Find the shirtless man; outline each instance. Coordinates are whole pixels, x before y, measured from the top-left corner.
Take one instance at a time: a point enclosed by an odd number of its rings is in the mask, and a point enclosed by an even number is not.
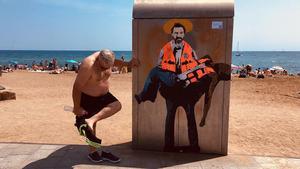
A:
[[[73,94],[72,92],[74,107],[73,112],[76,116],[76,121],[75,125],[78,129],[80,134],[86,137],[86,142],[89,144],[90,150],[88,157],[91,161],[96,162],[100,162],[104,160],[116,163],[121,159],[112,154],[104,151],[98,153],[97,148],[100,148],[101,140],[96,137],[96,126],[97,122],[101,120],[111,116],[117,112],[121,110],[121,104],[109,91],[109,84],[108,80],[111,73],[111,69],[114,63],[115,58],[114,54],[111,50],[105,49],[88,56],[84,59],[81,65],[73,87]]]

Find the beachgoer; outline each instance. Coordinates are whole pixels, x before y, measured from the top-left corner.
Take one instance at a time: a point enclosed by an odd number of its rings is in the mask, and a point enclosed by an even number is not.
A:
[[[121,110],[121,104],[116,97],[113,96],[109,91],[109,84],[108,80],[111,74],[111,69],[113,65],[115,58],[114,54],[111,50],[105,49],[88,56],[84,59],[80,66],[73,88],[73,95],[74,109],[73,111],[76,116],[76,121],[75,125],[78,129],[80,134],[85,136],[90,148],[90,152],[88,156],[89,159],[94,162],[100,162],[104,160],[110,161],[115,163],[120,161],[120,158],[110,153],[104,151],[98,152],[96,149],[100,147],[101,141],[100,139],[96,137],[96,125],[99,121],[111,116]]]
[[[40,67],[43,67],[43,60],[41,60],[39,64]]]
[[[53,65],[53,69],[57,69],[58,67],[58,63],[55,57],[52,61]]]
[[[34,60],[32,63],[32,67],[33,67],[37,64],[36,63]]]
[[[125,58],[122,54],[121,59],[124,63],[125,59]]]
[[[53,62],[51,61],[49,61],[48,70],[52,70],[53,68]]]
[[[259,78],[263,79],[264,77],[263,71],[260,70],[262,69],[258,68],[258,71],[257,78]]]
[[[82,63],[80,61],[77,66],[77,70],[76,68],[75,73],[79,73],[78,72]]]
[[[71,71],[75,71],[76,69],[75,65],[73,64],[72,63]]]
[[[121,61],[122,66],[120,66],[119,70],[119,74],[123,73],[127,73],[128,71],[127,66],[125,64],[125,58],[122,54],[121,59],[122,63]]]
[[[48,70],[48,60],[45,60],[44,63],[43,68],[44,66],[44,70]]]
[[[252,70],[252,66],[248,64],[245,66],[246,72],[247,70],[247,75],[249,75],[249,74]]]
[[[68,63],[66,63],[64,69],[66,71],[70,70],[68,68],[68,66],[69,68]]]

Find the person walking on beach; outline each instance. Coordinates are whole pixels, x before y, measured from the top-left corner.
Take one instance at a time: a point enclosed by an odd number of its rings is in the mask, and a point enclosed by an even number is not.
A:
[[[94,162],[109,161],[115,163],[119,162],[120,158],[116,156],[111,153],[104,151],[97,151],[97,148],[100,148],[101,144],[101,139],[96,137],[96,124],[100,121],[113,115],[121,110],[121,104],[116,97],[113,96],[109,91],[109,84],[108,80],[111,74],[111,69],[114,63],[115,57],[114,53],[111,50],[105,49],[100,51],[96,52],[89,56],[84,59],[81,65],[79,70],[75,81],[73,87],[73,92],[72,94],[74,106],[73,112],[76,116],[76,121],[75,125],[77,128],[80,134],[86,137],[86,141],[90,148],[90,152],[88,155],[89,159]]]

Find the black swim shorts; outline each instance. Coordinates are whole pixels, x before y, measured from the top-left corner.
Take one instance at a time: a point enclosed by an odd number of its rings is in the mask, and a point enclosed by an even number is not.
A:
[[[97,113],[102,109],[108,105],[116,101],[118,101],[119,100],[115,97],[109,92],[107,94],[100,96],[96,97],[87,95],[88,94],[82,93],[81,94],[81,101],[80,105],[84,110],[88,112],[88,114],[80,117],[76,116],[76,120],[82,119],[86,119],[91,117]]]

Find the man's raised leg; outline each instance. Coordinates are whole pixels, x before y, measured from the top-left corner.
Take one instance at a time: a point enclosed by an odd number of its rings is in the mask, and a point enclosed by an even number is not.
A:
[[[99,112],[88,119],[85,120],[88,126],[93,130],[93,133],[96,137],[96,126],[97,122],[101,120],[111,116],[121,110],[121,104],[119,101],[115,101],[115,102],[109,104],[105,107]],[[120,158],[108,152],[102,151],[101,150],[101,155],[98,154],[97,149],[96,147],[90,146],[89,145],[90,152],[89,157],[92,161],[99,162],[103,161],[104,160],[116,163],[120,161]]]
[[[135,94],[135,98],[137,101],[139,105],[140,103],[148,100],[154,102],[156,98],[157,94],[160,84],[161,83],[169,87],[173,87],[176,83],[176,77],[175,73],[163,70],[157,66],[153,68],[152,69],[148,75],[145,82],[144,87],[141,93],[137,94]]]
[[[85,120],[89,127],[93,129],[94,131],[94,124],[95,126],[97,122],[101,120],[111,116],[121,110],[122,107],[120,102],[119,101],[115,101],[115,102],[109,104],[98,112],[98,113],[89,118]]]

